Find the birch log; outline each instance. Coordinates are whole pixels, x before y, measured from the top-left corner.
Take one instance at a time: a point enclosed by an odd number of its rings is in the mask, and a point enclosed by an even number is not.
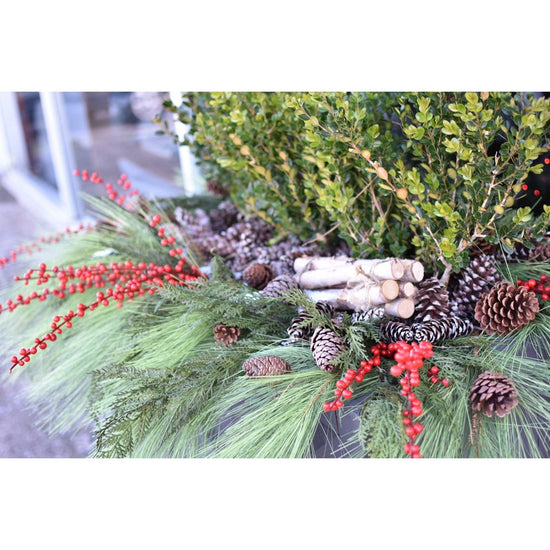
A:
[[[306,280],[313,281],[319,281],[319,286],[309,288],[319,288],[323,281],[323,277],[331,273],[331,277],[337,279],[340,277],[344,280],[348,280],[350,273],[361,273],[372,279],[379,280],[391,279],[396,280],[402,279],[405,272],[405,268],[401,260],[394,258],[367,260],[355,260],[344,257],[330,258],[332,257],[301,257],[294,260],[294,269],[300,281],[303,281],[307,273],[308,276]],[[325,287],[330,285],[324,284]]]
[[[418,261],[414,260],[400,260],[404,268],[404,273],[400,280],[404,281],[417,283],[423,280],[424,276],[424,267],[422,263]]]

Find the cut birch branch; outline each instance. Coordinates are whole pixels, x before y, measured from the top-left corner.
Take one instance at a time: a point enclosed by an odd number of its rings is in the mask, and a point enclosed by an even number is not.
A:
[[[307,272],[309,280],[322,280],[323,275],[332,272],[332,277],[349,277],[349,274],[354,272],[363,274],[371,279],[380,280],[391,279],[398,280],[403,277],[405,270],[401,260],[394,258],[367,260],[360,259],[356,260],[345,257],[301,257],[294,260],[294,269],[301,281]],[[318,272],[322,272],[315,275],[313,275]]]
[[[417,283],[423,280],[424,276],[424,267],[422,263],[418,261],[414,260],[400,260],[404,268],[404,273],[400,280]]]
[[[414,298],[418,292],[418,288],[411,282],[403,282],[399,281],[399,297],[406,298]]]
[[[414,313],[415,309],[415,305],[413,300],[409,298],[401,298],[385,304],[384,309],[386,315],[399,317],[405,319],[410,318]]]

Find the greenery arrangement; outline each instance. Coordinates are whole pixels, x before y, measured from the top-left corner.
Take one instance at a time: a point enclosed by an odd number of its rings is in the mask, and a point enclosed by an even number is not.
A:
[[[550,212],[547,207],[536,220],[528,207],[512,208],[526,177],[541,172],[550,110],[548,100],[520,94],[500,93],[440,93],[208,93],[186,94],[180,106],[165,103],[190,129],[185,143],[192,147],[208,177],[224,185],[235,205],[266,220],[284,234],[290,229],[305,239],[337,236],[348,242],[354,255],[369,257],[398,256],[429,258],[434,270],[448,266],[457,269],[467,264],[468,251],[481,238],[500,244],[507,250],[524,241],[528,227],[536,237],[547,228]]]
[[[95,431],[94,457],[215,457],[294,458],[319,456],[388,458],[543,457],[550,455],[550,378],[547,361],[550,344],[550,247],[545,187],[549,101],[524,94],[301,93],[185,94],[182,105],[165,104],[190,126],[187,138],[210,180],[211,195],[166,201],[150,200],[129,191],[131,184],[123,174],[115,186],[84,170],[75,174],[107,188],[107,198],[88,197],[99,221],[95,226],[67,232],[53,246],[41,245],[41,263],[24,266],[32,244],[0,259],[3,270],[18,269],[15,283],[2,291],[0,318],[4,337],[0,345],[7,362],[6,377],[27,376],[40,422],[53,434],[86,428]],[[414,286],[414,314],[402,318],[385,314],[381,306],[355,310],[315,299],[293,268],[296,258],[330,258],[336,252],[349,260],[397,258],[421,261],[427,273]]]

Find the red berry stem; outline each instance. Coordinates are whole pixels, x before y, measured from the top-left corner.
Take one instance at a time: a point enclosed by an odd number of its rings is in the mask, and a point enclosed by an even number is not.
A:
[[[111,286],[120,293],[122,286],[129,281],[156,285],[161,286],[165,283],[174,284],[184,284],[197,279],[198,275],[192,267],[187,267],[184,257],[173,267],[169,265],[161,266],[151,263],[147,266],[143,261],[136,265],[130,261],[115,263],[111,263],[108,267],[101,262],[92,267],[84,265],[76,270],[71,265],[63,267],[54,266],[49,270],[43,262],[37,270],[31,269],[21,277],[15,276],[14,281],[23,281],[26,286],[31,281],[35,281],[37,285],[44,285],[49,283],[52,278],[58,282],[55,288],[46,287],[41,293],[34,291],[24,298],[20,293],[12,300],[8,300],[5,306],[0,305],[0,314],[4,311],[13,312],[18,306],[30,304],[32,300],[38,299],[43,302],[50,294],[63,300],[68,294],[83,293],[88,289],[93,287],[100,288]]]
[[[381,366],[381,357],[393,358],[396,362],[390,369],[390,374],[398,379],[402,388],[400,394],[407,398],[408,406],[403,412],[403,423],[409,440],[404,447],[405,453],[411,458],[421,458],[420,447],[415,441],[417,437],[423,430],[422,424],[415,419],[423,414],[422,404],[412,388],[420,386],[420,379],[419,370],[424,364],[424,360],[433,356],[433,347],[431,343],[426,341],[409,344],[402,341],[387,344],[381,341],[370,349],[373,358],[361,362],[359,369],[348,369],[343,378],[336,382],[335,399],[322,405],[325,411],[334,411],[344,406],[343,400],[353,397],[353,392],[350,388],[354,382],[361,382],[365,374],[371,371],[373,366]],[[438,375],[439,368],[434,365],[429,372],[432,382],[440,382]],[[446,386],[449,382],[442,378],[441,383]]]
[[[63,232],[59,232],[53,235],[40,237],[39,242],[31,242],[27,244],[19,246],[9,252],[7,256],[0,257],[0,269],[5,267],[9,263],[14,263],[17,259],[18,255],[25,253],[29,255],[41,251],[44,244],[58,243],[65,236],[77,234],[84,230],[89,231],[94,230],[93,225],[89,223],[85,226],[81,223],[75,230],[68,227]]]
[[[126,174],[121,174],[117,182],[117,184],[125,193],[118,192],[111,182],[106,182],[94,171],[91,175],[87,169],[79,170],[77,169],[73,171],[73,175],[81,177],[82,181],[94,183],[100,185],[104,185],[105,189],[110,200],[117,203],[119,206],[123,206],[128,209],[131,208],[131,203],[126,199],[140,194],[137,189],[131,189],[132,185]]]
[[[161,223],[162,219],[159,214],[154,214],[151,218],[149,223],[150,227],[157,229],[157,236],[159,237],[161,246],[170,247],[169,254],[172,257],[181,257],[184,251],[182,246],[177,246],[175,237],[171,235],[166,235],[166,227],[158,225]],[[207,277],[200,272],[196,266],[192,265],[190,268],[193,274],[198,277]]]

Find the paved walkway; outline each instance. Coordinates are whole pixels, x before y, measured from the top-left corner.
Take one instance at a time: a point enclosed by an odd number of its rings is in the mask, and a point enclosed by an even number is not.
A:
[[[0,381],[0,458],[63,458],[86,457],[91,445],[91,438],[89,434],[84,433],[74,437],[62,437],[50,438],[46,432],[36,428],[31,408],[24,398],[25,382],[21,379],[16,381],[8,380],[8,382]],[[43,235],[53,234],[61,228],[46,227],[24,210],[2,186],[0,180],[0,255],[4,256],[17,245],[36,239]],[[3,286],[10,281],[13,275],[7,265],[5,269],[0,269],[0,285]],[[0,368],[9,367],[9,359],[0,357]]]

